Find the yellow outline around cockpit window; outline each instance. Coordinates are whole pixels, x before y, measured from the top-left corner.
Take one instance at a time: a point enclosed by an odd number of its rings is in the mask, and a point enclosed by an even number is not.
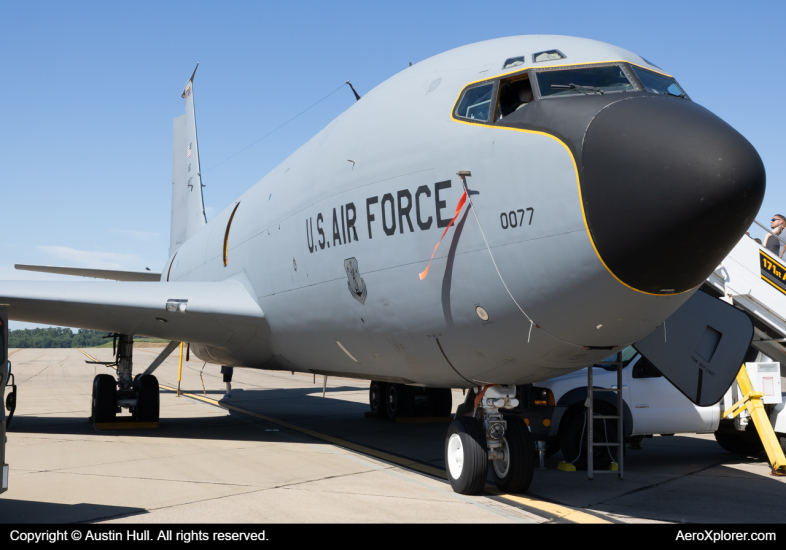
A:
[[[531,65],[523,68],[516,67],[515,70],[511,70],[497,74],[494,76],[484,78],[469,82],[462,88],[453,104],[453,108],[450,116],[456,120],[452,115],[461,96],[468,87],[481,82],[490,81],[505,76],[511,75],[515,76],[516,73],[523,72],[533,69],[537,70],[549,68],[570,67],[575,67],[612,64],[617,63],[626,63],[654,72],[664,75],[670,78],[674,78],[673,76],[663,71],[654,70],[636,63],[625,60],[610,60],[606,61],[602,61],[582,63],[571,63],[554,65],[536,66]]]
[[[553,139],[562,145],[568,153],[573,163],[583,221],[592,246],[598,258],[606,270],[619,282],[626,287],[637,292],[653,296],[676,296],[694,289],[679,292],[655,294],[637,289],[629,285],[616,276],[603,260],[597,249],[588,226],[584,207],[579,175],[576,161],[570,148],[561,140],[555,136],[544,132],[522,129],[498,126],[486,123],[472,122],[455,118],[454,113],[458,102],[465,90],[470,86],[479,82],[490,81],[505,75],[504,73],[471,82],[465,85],[454,102],[451,109],[451,119],[455,122],[468,125],[540,135]],[[584,63],[577,65],[593,65],[624,62],[644,68],[643,66],[624,60],[613,60],[604,62]],[[534,68],[546,68],[566,66],[574,66],[578,64],[562,64],[543,67],[530,67],[516,70],[522,72]],[[659,73],[672,77],[663,71]]]

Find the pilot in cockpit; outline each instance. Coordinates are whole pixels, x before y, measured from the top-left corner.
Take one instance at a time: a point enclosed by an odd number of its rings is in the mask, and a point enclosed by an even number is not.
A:
[[[500,92],[499,112],[497,120],[502,118],[532,102],[534,98],[532,88],[529,79],[503,83]]]

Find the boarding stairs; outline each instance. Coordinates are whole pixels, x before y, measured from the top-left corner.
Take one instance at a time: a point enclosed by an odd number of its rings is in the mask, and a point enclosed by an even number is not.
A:
[[[781,365],[780,377],[786,364],[786,275],[786,260],[760,245],[746,234],[706,281],[705,288],[720,294],[721,299],[749,314],[754,324],[754,336],[751,345],[763,355]],[[753,421],[769,458],[774,474],[786,475],[786,458],[764,409],[764,401],[773,402],[772,396],[766,395],[766,389],[755,387],[744,364],[730,393],[737,402],[730,407],[726,407],[722,417],[738,417],[741,413]],[[762,223],[754,222],[766,232],[771,232]],[[782,243],[786,246],[786,240],[771,233]]]
[[[783,344],[786,340],[786,261],[757,243],[750,237],[744,236],[707,280],[704,286],[720,294],[722,299],[749,314],[754,323],[754,336],[752,345],[763,354],[782,365],[786,365],[786,348]]]
[[[754,323],[754,335],[751,345],[770,360],[780,362],[783,377],[783,367],[786,363],[786,259],[781,258],[745,235],[704,283],[704,289],[719,295],[720,299],[748,313]],[[623,411],[622,380],[622,352],[616,354],[616,361],[608,361],[588,368],[587,426],[588,464],[587,471],[589,481],[598,473],[617,473],[620,480],[624,477],[623,459],[623,420],[619,412]],[[786,459],[764,409],[762,392],[755,389],[744,364],[730,393],[737,402],[730,407],[726,406],[722,417],[738,417],[741,413],[753,420],[769,458],[774,473],[786,474]],[[617,420],[619,443],[595,442],[593,430],[594,420]],[[597,392],[617,392],[617,415],[595,415],[593,394]],[[600,446],[617,447],[617,459],[610,470],[593,470],[593,449]],[[593,368],[615,366],[617,373],[617,385],[610,388],[593,388]],[[764,231],[769,232],[767,228],[755,221]],[[785,246],[786,241],[775,235]]]

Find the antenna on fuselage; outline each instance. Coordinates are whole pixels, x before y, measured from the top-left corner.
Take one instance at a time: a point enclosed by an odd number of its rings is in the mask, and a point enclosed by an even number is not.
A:
[[[350,81],[349,80],[345,83],[349,85],[352,91],[355,96],[357,101],[359,101],[361,97],[356,91]]]

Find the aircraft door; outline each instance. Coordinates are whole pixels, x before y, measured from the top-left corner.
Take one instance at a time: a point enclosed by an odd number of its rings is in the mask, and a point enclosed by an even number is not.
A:
[[[713,423],[713,412],[717,407],[699,407],[695,405],[670,383],[652,363],[639,354],[632,362],[628,369],[629,375],[630,404],[634,420],[633,430],[637,433],[645,434],[676,433],[710,431]]]
[[[714,405],[721,399],[733,382],[742,365],[753,335],[753,324],[745,313],[699,290],[658,328],[635,343],[634,347],[662,372],[671,383],[692,402],[702,407]]]

